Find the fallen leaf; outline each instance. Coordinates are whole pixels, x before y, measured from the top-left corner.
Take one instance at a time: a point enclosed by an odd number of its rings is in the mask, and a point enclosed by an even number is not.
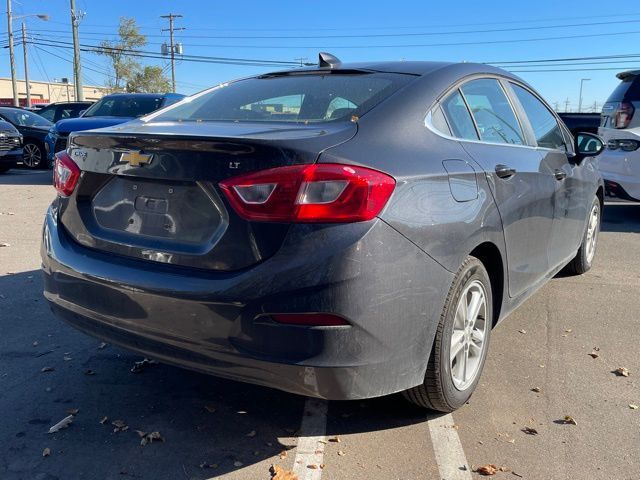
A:
[[[46,372],[53,372],[54,370],[54,368],[52,367],[46,366],[48,367],[43,367],[41,370],[41,372],[45,373]]]
[[[140,373],[149,366],[155,365],[158,363],[154,360],[151,360],[147,358],[145,358],[142,360],[134,363],[133,367],[130,369],[131,373]]]
[[[522,334],[526,334],[527,333],[526,330],[522,329],[518,330],[518,332]]]
[[[42,453],[42,457],[46,457],[50,456],[51,452],[50,447],[49,449],[48,447],[44,449]]]
[[[51,427],[50,428],[48,432],[50,434],[58,432],[59,430],[67,428],[73,421],[74,417],[73,415],[69,415],[63,419],[56,424]]]
[[[498,468],[493,464],[486,464],[488,465],[481,466],[474,470],[477,473],[484,476],[492,476],[496,474],[498,470]]]
[[[123,432],[128,430],[129,426],[122,420],[117,419],[112,422],[111,421],[111,425],[115,427],[113,430],[114,433]]]
[[[8,243],[4,242],[0,242],[0,247],[8,247],[11,245]]]
[[[565,329],[564,332],[567,333],[571,333],[572,331],[572,329]]]
[[[615,370],[611,373],[615,373],[618,376],[628,377],[630,374],[629,370],[625,367],[620,367]]]
[[[327,441],[334,443],[340,443],[341,441],[341,439],[337,436],[333,438],[331,438]]]
[[[246,434],[246,437],[252,438],[256,436],[256,432],[257,431],[253,430],[252,431]]]
[[[204,408],[207,412],[211,413],[215,413],[216,411],[216,407],[212,405],[205,405]]]
[[[597,359],[599,356],[599,355],[595,350],[588,354],[588,355],[592,357],[593,359]]]
[[[529,427],[524,427],[521,431],[529,435],[538,435],[538,431],[536,429]]]
[[[285,470],[281,467],[277,465],[271,465],[269,471],[271,475],[271,480],[298,480],[298,476],[291,471]]]
[[[541,392],[541,388],[539,387],[535,387],[531,388],[531,391],[534,392],[539,393]]]
[[[279,458],[282,459],[286,458],[288,456],[288,452],[286,450],[282,450],[279,455]]]
[[[143,433],[140,444],[143,446],[155,442],[153,441],[160,442],[164,442],[165,440],[164,439],[158,431],[155,431],[147,434],[143,432],[138,431],[138,434]]]
[[[629,404],[629,408],[633,410],[635,410],[639,408],[640,408],[638,405],[633,404]]]
[[[67,409],[66,412],[67,413],[74,416],[78,414],[79,413],[79,409],[75,408],[69,408],[71,409]]]
[[[344,451],[340,450],[337,453],[338,456],[342,456],[346,455]]]
[[[568,424],[577,425],[577,424],[576,420],[572,417],[568,415],[565,415],[563,421],[564,419],[564,423]]]
[[[314,464],[310,464],[306,466],[308,467],[306,468],[311,469],[318,469],[318,465]]]
[[[203,462],[198,466],[202,469],[214,469],[218,467],[218,464],[205,462]]]
[[[95,372],[93,370],[89,369],[86,369],[84,373],[85,375],[89,375],[90,376],[95,375]]]
[[[34,341],[32,344],[33,347],[35,347],[39,345],[39,342],[38,341]]]
[[[109,417],[105,416],[98,422],[103,425],[107,423],[108,422],[108,418]]]
[[[235,461],[233,465],[235,466],[233,467],[242,467],[243,465],[243,463],[239,461]]]
[[[72,357],[66,356],[64,356],[63,359],[65,361],[71,361],[72,359]]]

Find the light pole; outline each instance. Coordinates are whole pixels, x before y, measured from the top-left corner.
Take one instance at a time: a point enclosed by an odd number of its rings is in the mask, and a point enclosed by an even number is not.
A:
[[[585,81],[589,81],[592,79],[588,78],[582,78],[580,82],[579,101],[578,109],[578,113],[580,113],[582,109],[582,105],[583,95],[582,97],[583,89],[583,84]]]
[[[49,16],[45,14],[30,14],[13,17],[12,14],[12,9],[11,0],[7,0],[7,26],[9,45],[10,66],[12,82],[13,104],[15,106],[19,106],[18,91],[15,68],[15,62],[13,38],[13,32],[12,23],[14,19],[26,18],[28,17],[35,16],[45,21],[49,19]],[[24,55],[25,61],[25,77],[28,75],[27,70],[27,60],[25,35],[25,27],[23,21],[23,28],[22,32],[23,36],[23,46],[25,49]],[[29,90],[28,79],[25,78],[28,102],[30,101],[30,94]]]

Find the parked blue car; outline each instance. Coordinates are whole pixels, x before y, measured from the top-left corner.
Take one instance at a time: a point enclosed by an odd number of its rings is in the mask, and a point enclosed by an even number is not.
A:
[[[105,96],[86,110],[82,116],[78,118],[60,120],[51,128],[45,139],[45,146],[49,165],[53,162],[54,154],[66,149],[68,136],[72,132],[83,131],[111,126],[123,123],[152,112],[182,99],[185,95],[172,93],[160,94],[138,93],[119,93]]]

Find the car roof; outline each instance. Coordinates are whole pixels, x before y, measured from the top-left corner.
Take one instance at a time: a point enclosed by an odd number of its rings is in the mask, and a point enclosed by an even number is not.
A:
[[[101,98],[109,98],[126,97],[149,98],[168,97],[177,96],[181,97],[184,95],[172,93],[113,93]]]

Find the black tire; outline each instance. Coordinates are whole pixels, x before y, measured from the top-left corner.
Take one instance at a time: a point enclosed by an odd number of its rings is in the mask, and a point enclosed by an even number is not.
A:
[[[442,412],[451,412],[459,408],[467,402],[479,382],[486,358],[493,319],[493,304],[490,279],[482,262],[474,257],[468,256],[460,267],[449,290],[437,329],[423,384],[417,386],[403,392],[404,397],[411,402],[421,407]],[[479,364],[472,382],[460,389],[455,385],[452,377],[450,357],[451,343],[454,326],[454,318],[462,295],[469,285],[481,283],[485,293],[484,326],[484,342],[479,358]]]
[[[45,151],[42,145],[37,142],[31,140],[27,140],[23,146],[23,163],[26,168],[32,169],[36,169],[40,168],[45,164],[46,160],[45,155]]]
[[[602,205],[598,196],[596,195],[589,210],[589,214],[583,235],[582,241],[577,253],[573,260],[566,266],[564,270],[567,274],[574,275],[580,275],[585,273],[591,269],[597,246],[597,242],[600,230],[602,211]],[[590,224],[594,210],[594,208],[597,216],[594,235],[595,235],[594,243],[591,250],[589,246],[591,240],[590,231]]]

